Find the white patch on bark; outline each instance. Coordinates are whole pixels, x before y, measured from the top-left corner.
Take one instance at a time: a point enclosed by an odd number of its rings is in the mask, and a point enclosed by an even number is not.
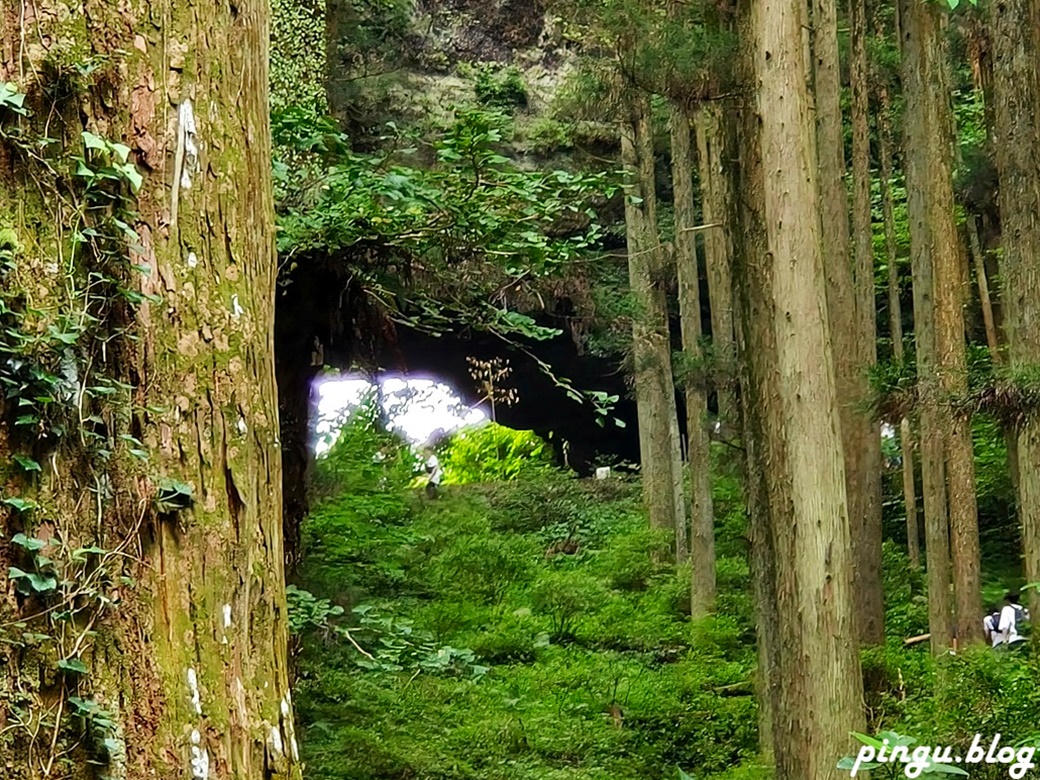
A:
[[[191,695],[191,702],[196,714],[201,715],[202,713],[200,691],[199,691],[197,675],[193,668],[187,669],[187,679],[189,688]]]
[[[190,766],[193,780],[209,780],[209,758],[207,748],[199,746],[201,740],[201,736],[198,730],[194,729],[191,735],[191,740],[192,744]]]
[[[297,741],[294,735],[290,737],[291,744],[292,756],[294,761],[299,762],[299,754]]]
[[[281,710],[283,717],[288,718],[289,716],[290,710],[288,696],[281,701]]]
[[[191,176],[198,168],[198,148],[195,141],[197,131],[193,109],[190,99],[186,99],[180,104],[179,114],[180,133],[183,139],[184,147],[184,157],[180,172],[180,187],[185,190],[191,189],[192,183]]]
[[[244,310],[240,304],[238,294],[234,294],[232,297],[232,317],[236,319],[242,314],[244,313]]]
[[[232,608],[230,604],[226,604],[223,606],[224,624],[224,628],[229,628],[232,623]]]
[[[282,755],[284,751],[282,741],[281,734],[277,726],[271,728],[271,740],[273,752],[278,755]]]
[[[242,435],[244,435],[247,433],[248,429],[246,422],[244,418],[240,416],[238,420],[237,427],[238,432]]]
[[[171,189],[170,222],[173,227],[177,226],[179,195],[182,188],[186,190],[192,186],[192,175],[200,169],[198,157],[198,147],[196,143],[196,125],[193,109],[189,99],[185,99],[178,107],[178,122],[176,130],[176,142],[172,185]]]
[[[195,268],[198,264],[198,259],[196,254],[193,251],[188,253],[187,259],[187,263],[190,268]]]

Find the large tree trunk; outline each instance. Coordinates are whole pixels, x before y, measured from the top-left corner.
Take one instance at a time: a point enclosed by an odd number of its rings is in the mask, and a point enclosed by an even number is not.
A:
[[[41,467],[22,476],[8,470],[5,493],[38,502],[36,511],[6,513],[0,538],[0,563],[39,573],[54,567],[56,584],[38,578],[25,596],[9,588],[0,609],[0,627],[21,619],[37,637],[29,647],[0,644],[0,722],[11,778],[298,777],[288,677],[281,515],[281,469],[272,340],[275,271],[268,115],[268,4],[250,0],[231,5],[201,5],[173,0],[165,6],[0,2],[0,78],[28,94],[26,119],[0,108],[0,225],[12,267],[0,282],[4,301],[21,313],[4,315],[7,332],[50,333],[55,338],[7,341],[34,380],[57,381],[55,400],[18,405],[16,386],[9,385],[0,436],[3,449]],[[135,197],[130,182],[141,174],[144,181]],[[57,143],[39,145],[43,132]]]
[[[634,309],[632,320],[633,335],[632,354],[640,438],[641,469],[644,499],[652,528],[672,530],[676,536],[676,554],[681,559],[686,551],[686,528],[676,402],[672,372],[667,306],[668,266],[665,250],[658,237],[654,177],[654,163],[649,98],[644,94],[630,94],[626,100],[627,116],[621,124],[622,161],[629,178],[629,188],[625,200],[625,211],[630,285]]]
[[[724,173],[733,193],[738,193],[723,215],[732,226],[732,266],[734,317],[737,357],[740,422],[744,447],[744,493],[749,516],[750,557],[749,561],[756,612],[757,675],[756,682],[760,752],[764,763],[771,764],[776,761],[775,736],[790,723],[773,717],[780,706],[780,636],[777,596],[776,554],[772,541],[771,502],[766,476],[767,468],[784,469],[779,438],[765,435],[777,425],[775,418],[756,428],[756,424],[779,407],[772,399],[776,386],[754,382],[756,377],[771,379],[770,368],[775,350],[772,346],[771,312],[765,285],[767,247],[764,220],[763,172],[758,133],[758,110],[754,91],[746,88],[733,113],[735,152],[724,161]],[[756,0],[737,0],[738,37],[741,42],[737,58],[738,83],[750,86],[756,84],[753,15],[750,10]],[[753,322],[759,326],[752,335]],[[748,347],[753,340],[757,349]]]
[[[950,124],[941,117],[947,111],[942,44],[938,9],[910,0],[902,0],[900,7],[902,23],[902,62],[905,99],[906,165],[914,295],[914,320],[917,366],[926,551],[929,595],[929,625],[933,652],[939,653],[949,647],[951,637],[950,548],[944,436],[953,419],[940,396],[940,363],[936,292],[938,255],[942,248],[956,254],[956,246],[946,246],[942,228],[949,215],[940,214],[939,203],[952,207],[949,138],[938,134]]]
[[[723,170],[728,135],[720,106],[711,100],[698,108],[694,120],[696,130],[703,223],[710,226],[704,233],[705,260],[709,292],[713,350],[717,367],[716,386],[719,420],[728,427],[738,423],[734,390],[733,361],[735,356],[732,270],[733,238],[731,185]]]
[[[999,197],[1002,231],[1003,297],[1009,361],[1013,374],[1029,372],[1040,359],[1040,274],[1036,268],[1040,252],[1040,158],[1036,157],[1040,136],[1040,77],[1037,59],[1040,55],[1040,7],[1030,0],[1001,0],[990,5],[993,60],[994,144],[1000,181]],[[1035,413],[1028,415],[1017,436],[1019,472],[1019,515],[1021,519],[1026,581],[1040,581],[1040,420]],[[1040,606],[1036,590],[1030,590],[1030,606],[1035,615]]]
[[[966,395],[968,389],[963,308],[967,289],[961,242],[957,228],[952,182],[955,136],[949,86],[948,65],[938,9],[932,8],[928,16],[935,26],[922,25],[919,29],[927,30],[931,60],[928,82],[932,136],[930,147],[931,162],[925,196],[928,207],[934,275],[935,332],[941,402],[938,406],[945,450],[955,615],[955,632],[960,646],[982,641],[982,618],[979,540],[973,453],[970,419],[965,414],[955,413],[949,401]]]
[[[879,127],[880,181],[882,199],[888,280],[889,330],[893,346],[893,356],[897,364],[902,365],[905,358],[903,338],[901,293],[899,279],[897,247],[895,233],[894,207],[891,183],[892,172],[891,108],[887,89],[883,84],[878,91],[880,110],[878,121]],[[908,554],[914,567],[920,566],[920,525],[918,517],[912,433],[910,420],[906,415],[900,419],[899,432],[902,464],[902,478]]]
[[[694,618],[703,617],[713,609],[716,591],[714,525],[710,457],[710,443],[707,430],[707,385],[700,370],[687,375],[684,388],[687,420],[688,458],[691,491],[690,560],[692,565],[691,614]],[[674,105],[671,114],[671,140],[675,222],[675,245],[683,350],[692,365],[703,366],[700,289],[694,230],[696,217],[692,178],[694,163],[691,139],[690,112],[683,107]]]
[[[865,412],[864,402],[869,394],[868,370],[877,334],[863,329],[872,322],[874,305],[872,277],[860,282],[861,264],[865,265],[867,275],[872,272],[868,246],[866,259],[858,256],[855,271],[850,260],[848,198],[845,182],[844,144],[840,100],[840,70],[837,39],[837,14],[835,0],[813,0],[812,36],[813,68],[818,144],[823,254],[827,281],[827,308],[835,358],[836,379],[840,404],[840,440],[843,444],[848,512],[852,528],[857,635],[862,643],[875,644],[883,640],[884,611],[881,578],[880,449],[877,430]],[[854,99],[866,98],[856,89]],[[858,287],[867,286],[866,295]],[[854,143],[858,132],[854,125]]]
[[[835,758],[850,751],[850,732],[863,728],[862,685],[855,633],[849,527],[833,357],[829,332],[817,179],[817,145],[811,102],[805,88],[810,72],[803,36],[807,28],[806,7],[796,0],[766,0],[750,6],[757,115],[744,122],[744,127],[758,123],[766,242],[761,256],[741,257],[738,287],[749,297],[743,357],[747,358],[749,434],[760,438],[753,446],[764,484],[760,494],[767,504],[769,530],[775,555],[775,586],[779,644],[778,702],[772,713],[778,779],[812,780],[840,777]],[[753,141],[744,136],[742,156]]]

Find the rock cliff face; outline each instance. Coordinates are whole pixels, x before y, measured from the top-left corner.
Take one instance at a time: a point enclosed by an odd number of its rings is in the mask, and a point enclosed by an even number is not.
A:
[[[448,114],[454,105],[476,100],[482,83],[514,113],[516,132],[507,152],[520,164],[544,167],[573,167],[585,148],[604,159],[612,156],[611,130],[586,129],[579,142],[562,132],[552,118],[553,100],[577,60],[558,19],[548,12],[544,0],[273,0],[272,61],[273,107],[303,104],[337,117],[360,149],[373,142],[387,120],[400,126]],[[474,332],[435,339],[405,330],[381,331],[372,351],[359,356],[356,334],[336,333],[336,322],[346,319],[336,307],[358,305],[345,295],[343,284],[326,271],[327,278],[297,279],[279,297],[277,344],[285,445],[300,455],[287,452],[287,479],[303,485],[309,379],[314,375],[310,352],[318,343],[325,363],[346,368],[358,360],[390,371],[442,377],[466,396],[470,388],[466,356],[485,358],[504,352],[501,342]],[[628,427],[598,426],[590,407],[576,405],[524,355],[510,355],[522,402],[500,413],[502,424],[553,433],[557,447],[568,441],[568,462],[589,470],[597,453],[611,453],[635,462],[638,452],[635,412],[616,361],[588,358],[576,341],[565,335],[535,347],[538,355],[580,388],[602,390],[623,397],[615,413]],[[568,331],[568,320],[550,300],[546,312],[530,312],[545,324]],[[299,516],[305,507],[305,496],[286,488],[287,514]]]
[[[448,62],[494,62],[514,64],[534,59],[544,60],[552,56],[546,34],[553,29],[553,20],[546,12],[545,3],[540,0],[423,0],[416,5],[416,26],[427,29],[422,44],[427,51],[440,53]]]

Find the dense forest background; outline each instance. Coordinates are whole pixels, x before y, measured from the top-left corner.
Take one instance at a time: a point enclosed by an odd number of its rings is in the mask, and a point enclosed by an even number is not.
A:
[[[130,3],[0,0],[0,568],[0,763],[13,780],[354,778],[363,780],[725,777],[832,780],[846,776],[861,745],[948,745],[965,755],[977,733],[1033,755],[1037,668],[1028,621],[994,633],[983,621],[1007,597],[1040,610],[1040,429],[1036,412],[1040,328],[1040,6],[1035,1],[635,0],[338,0]],[[379,378],[432,376],[491,413],[492,423],[412,442],[394,427]],[[317,457],[316,383],[341,373],[374,380]],[[923,775],[1003,776],[1008,766],[928,760]]]

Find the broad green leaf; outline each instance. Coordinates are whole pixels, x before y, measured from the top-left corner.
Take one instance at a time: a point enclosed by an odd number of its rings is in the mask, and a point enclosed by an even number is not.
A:
[[[23,470],[30,472],[35,471],[40,472],[41,468],[40,464],[31,458],[20,454],[14,454],[13,458]]]
[[[114,143],[110,145],[112,150],[119,159],[121,163],[126,163],[130,152],[131,151],[129,147],[120,143]]]
[[[22,512],[35,508],[38,505],[30,499],[25,499],[18,497],[9,497],[4,499],[3,498],[3,503],[16,509],[17,511]]]
[[[837,765],[838,770],[851,771],[856,765],[857,758],[852,756],[846,756],[839,761]],[[884,765],[878,762],[861,762],[857,771],[862,771],[875,769]]]
[[[31,551],[41,550],[47,546],[47,542],[34,537],[28,537],[23,533],[17,533],[11,540],[12,543]]]
[[[929,775],[936,775],[940,774],[949,775],[968,776],[968,772],[960,767],[953,764],[942,762],[935,762],[929,761],[922,771],[922,776]]]
[[[88,674],[89,671],[82,661],[78,658],[70,658],[68,659],[59,660],[57,666],[61,670],[78,674]]]
[[[143,183],[143,177],[139,172],[133,163],[125,163],[119,168],[130,183],[134,193],[138,192]]]
[[[858,732],[849,732],[853,737],[864,744],[879,750],[885,747],[885,746],[881,740]]]
[[[98,136],[87,131],[82,131],[81,136],[87,149],[93,149],[101,151],[105,151],[108,149],[108,145],[105,140]]]

